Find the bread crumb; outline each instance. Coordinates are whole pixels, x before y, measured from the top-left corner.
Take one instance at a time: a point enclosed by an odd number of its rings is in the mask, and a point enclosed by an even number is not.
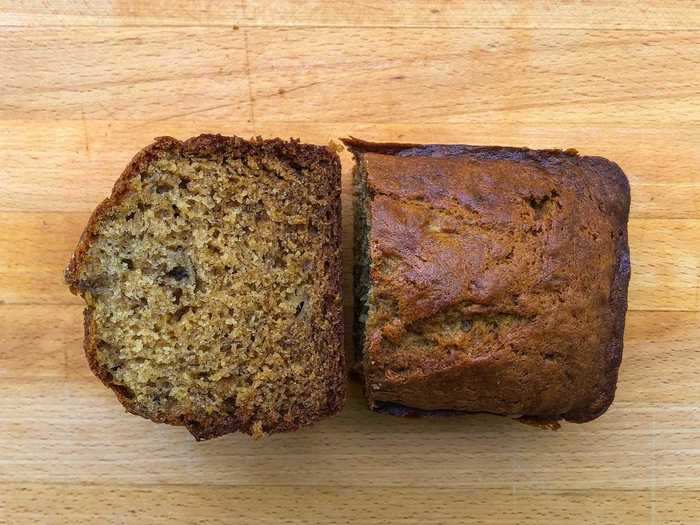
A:
[[[255,143],[212,135],[190,139],[188,146],[169,138],[157,139],[168,145],[149,156],[128,179],[121,178],[117,185],[127,190],[98,215],[79,263],[71,263],[66,277],[73,291],[85,297],[91,322],[88,355],[100,377],[117,391],[129,410],[155,420],[187,425],[196,437],[206,437],[237,429],[262,437],[268,431],[292,429],[341,408],[343,391],[343,353],[339,342],[341,307],[338,287],[339,240],[338,236],[340,179],[339,161],[322,147],[257,139]]]

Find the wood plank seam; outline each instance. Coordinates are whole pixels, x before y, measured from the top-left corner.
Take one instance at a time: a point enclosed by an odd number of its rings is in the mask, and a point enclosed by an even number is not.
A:
[[[168,29],[211,28],[264,29],[276,30],[297,29],[340,30],[346,29],[359,30],[449,30],[479,30],[534,31],[542,32],[551,31],[610,32],[670,32],[687,32],[700,31],[700,26],[692,26],[679,29],[671,26],[650,28],[642,26],[621,28],[605,26],[587,27],[549,26],[545,27],[530,25],[531,26],[473,25],[355,25],[302,24],[292,25],[268,24],[249,24],[241,22],[214,24],[167,24],[155,23],[151,24],[139,23],[87,24],[16,24],[0,22],[0,28],[15,28],[60,29],[68,27],[100,29],[113,28],[163,28]]]

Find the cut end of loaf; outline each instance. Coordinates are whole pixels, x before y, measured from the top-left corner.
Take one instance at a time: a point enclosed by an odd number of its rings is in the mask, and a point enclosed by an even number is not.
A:
[[[249,142],[236,138],[201,136],[183,143],[163,138],[137,156],[115,187],[113,195],[94,214],[66,274],[69,285],[86,300],[86,354],[95,373],[112,388],[129,411],[160,422],[185,425],[198,438],[204,439],[238,430],[258,436],[271,432],[294,429],[340,410],[344,398],[339,289],[339,164],[336,156],[323,148],[278,140]]]

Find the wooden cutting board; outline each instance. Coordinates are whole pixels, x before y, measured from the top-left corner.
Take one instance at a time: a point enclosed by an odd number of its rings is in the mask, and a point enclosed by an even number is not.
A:
[[[386,2],[225,0],[150,2],[92,0],[84,1],[0,1],[0,333],[0,523],[237,524],[615,523],[700,523],[700,6],[694,1],[543,2],[411,1]],[[369,413],[355,384],[344,413],[301,432],[255,441],[238,434],[198,444],[183,429],[156,425],[126,413],[89,372],[81,352],[82,306],[62,283],[62,271],[88,217],[134,153],[160,134],[184,138],[202,132],[289,137],[323,144],[349,134],[368,139],[574,148],[617,161],[629,176],[634,197],[629,227],[633,267],[624,354],[616,402],[599,421],[548,432],[492,416],[404,420]],[[349,155],[344,152],[345,266],[349,259]]]

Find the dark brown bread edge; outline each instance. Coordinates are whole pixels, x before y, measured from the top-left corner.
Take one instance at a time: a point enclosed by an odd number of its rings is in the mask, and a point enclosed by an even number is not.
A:
[[[335,220],[331,235],[330,244],[336,263],[331,265],[330,286],[326,291],[326,297],[337,297],[341,292],[340,268],[341,264],[341,231],[340,162],[337,154],[322,146],[302,144],[296,139],[285,141],[279,138],[267,140],[258,137],[249,141],[238,137],[228,137],[220,135],[203,134],[183,141],[168,137],[160,137],[136,154],[115,183],[110,197],[102,201],[92,214],[82,234],[64,274],[65,281],[74,295],[80,295],[79,274],[87,251],[98,236],[97,229],[101,220],[124,199],[129,190],[129,180],[138,175],[146,165],[166,153],[179,152],[199,156],[229,155],[238,158],[251,153],[276,155],[286,159],[295,169],[321,167],[337,189],[333,194],[331,205]],[[109,373],[100,367],[96,360],[97,342],[95,336],[95,325],[90,306],[84,309],[84,335],[83,348],[91,371],[108,387],[113,390],[120,403],[131,413],[161,423],[185,427],[199,441],[238,431],[253,435],[252,426],[241,418],[232,416],[211,418],[205,421],[188,420],[184,418],[156,418],[144,413],[128,396],[125,388],[112,383]],[[264,431],[269,432],[292,431],[319,419],[339,412],[345,404],[345,357],[342,347],[343,336],[342,313],[339,308],[329,308],[326,313],[334,327],[334,341],[338,356],[332,376],[336,381],[327,385],[330,392],[328,406],[321,410],[307,414],[307,420],[280,424]]]
[[[598,401],[590,411],[570,412],[553,419],[524,415],[518,418],[524,423],[553,430],[559,428],[558,419],[579,423],[590,421],[605,413],[614,400],[619,368],[622,359],[624,330],[627,307],[627,291],[631,273],[627,227],[631,197],[628,179],[618,164],[601,157],[580,156],[575,149],[553,149],[535,150],[527,148],[491,146],[426,144],[408,143],[382,143],[366,141],[352,136],[340,139],[358,161],[364,153],[378,153],[386,155],[444,157],[468,155],[481,159],[522,160],[534,160],[545,164],[552,159],[565,157],[575,162],[586,165],[602,177],[609,177],[621,194],[622,204],[621,229],[616,248],[616,270],[611,293],[610,306],[613,313],[613,337],[605,350],[608,367]],[[369,403],[374,411],[387,414],[406,417],[463,415],[470,412],[450,410],[423,410],[383,401]],[[355,370],[361,374],[361,363],[355,363]]]
[[[610,298],[610,308],[613,313],[613,331],[611,339],[605,351],[608,366],[606,380],[602,386],[599,398],[588,411],[570,412],[562,416],[568,421],[582,423],[595,419],[607,411],[614,399],[620,365],[622,360],[625,319],[628,305],[627,300],[628,285],[631,275],[631,265],[629,249],[627,225],[631,200],[631,194],[628,179],[622,170],[617,164],[602,157],[579,157],[580,161],[603,180],[607,179],[610,184],[615,186],[613,190],[619,194],[622,205],[618,215],[620,234],[617,239],[616,250],[616,265]]]

